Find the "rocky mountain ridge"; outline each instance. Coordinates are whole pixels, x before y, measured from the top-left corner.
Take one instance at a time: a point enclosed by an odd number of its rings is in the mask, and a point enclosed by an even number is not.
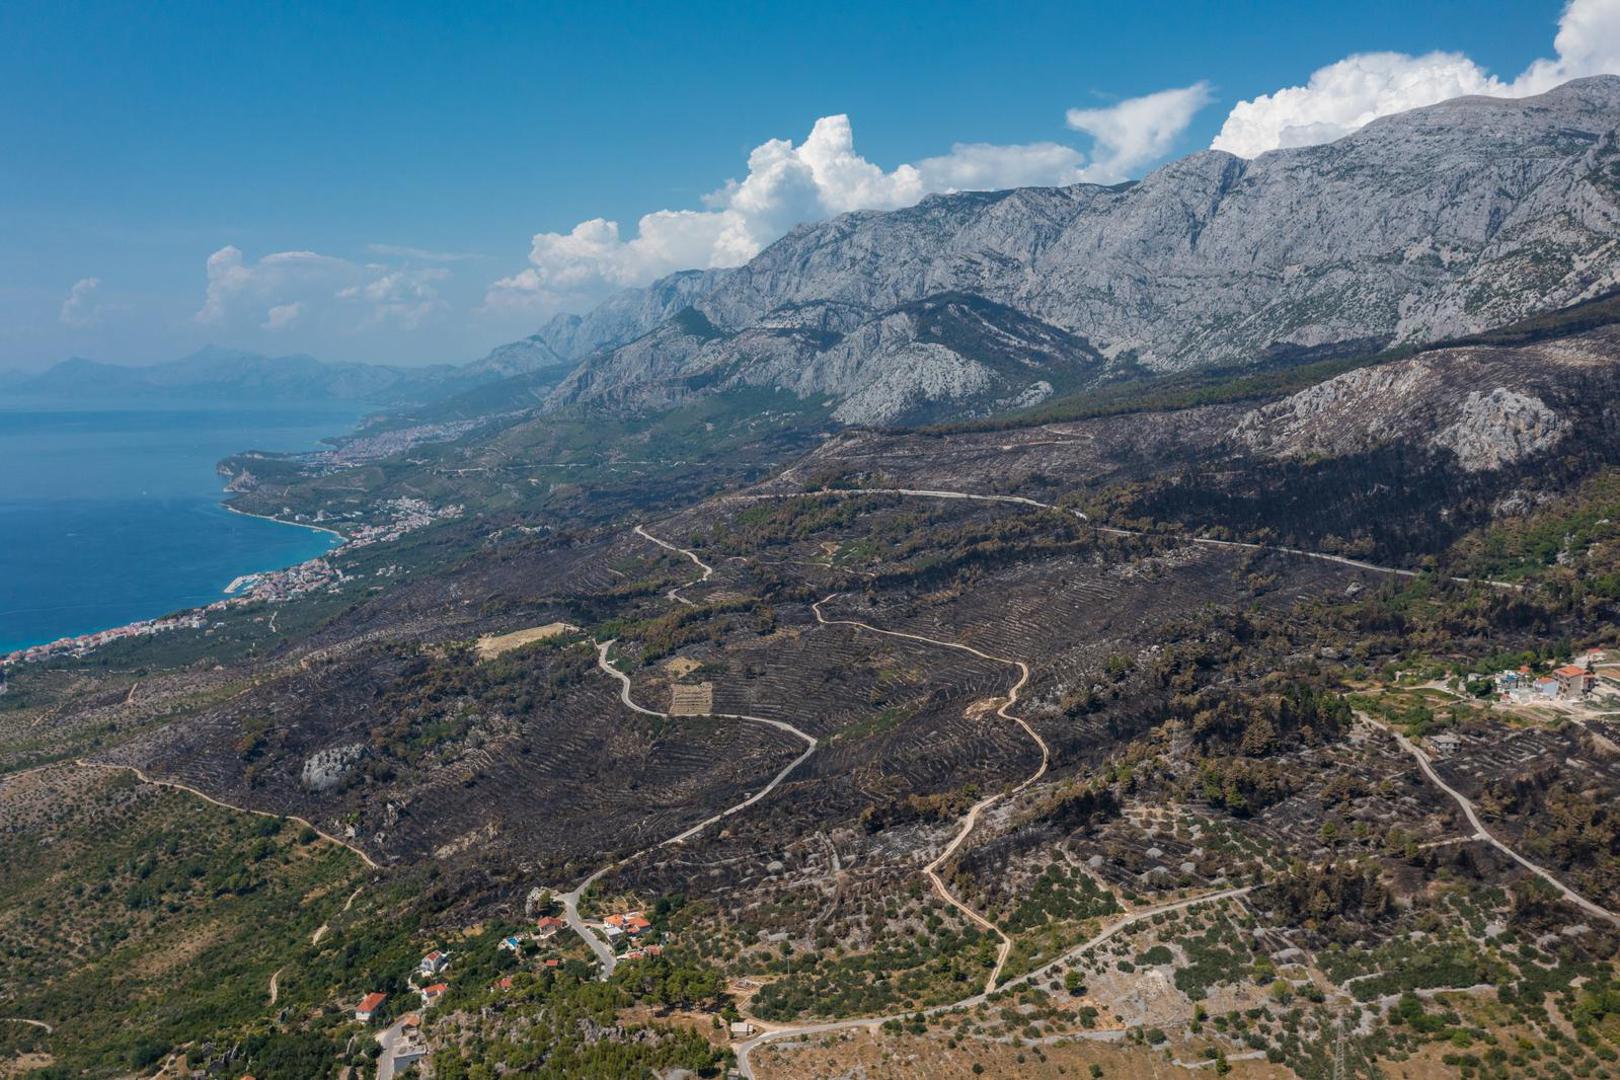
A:
[[[561,316],[537,336],[562,357],[584,357],[579,369],[552,394],[549,404],[602,403],[645,408],[728,386],[771,385],[830,398],[836,420],[865,424],[979,414],[1039,400],[1059,389],[1038,357],[1059,337],[1082,342],[1085,353],[1155,371],[1371,351],[1396,343],[1422,343],[1492,327],[1586,299],[1620,283],[1620,77],[1578,79],[1534,99],[1463,98],[1379,120],[1333,144],[1272,152],[1250,161],[1217,151],[1197,152],[1134,183],[933,196],[904,211],[853,213],[792,231],[741,268],[674,275],[648,289],[620,294],[586,317]],[[941,338],[911,316],[909,304],[972,305],[978,328],[961,340]],[[1022,373],[999,361],[1026,360]]]

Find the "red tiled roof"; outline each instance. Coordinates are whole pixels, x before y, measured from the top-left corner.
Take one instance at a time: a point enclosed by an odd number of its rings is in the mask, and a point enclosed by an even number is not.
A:
[[[448,984],[441,982],[424,988],[422,993],[430,995],[436,995],[441,994],[448,990]]]
[[[373,1012],[385,1002],[388,996],[385,992],[370,992],[362,999],[357,1008],[357,1012]]]
[[[1584,668],[1574,665],[1566,665],[1555,670],[1554,674],[1556,675],[1573,678],[1585,676],[1587,673]]]

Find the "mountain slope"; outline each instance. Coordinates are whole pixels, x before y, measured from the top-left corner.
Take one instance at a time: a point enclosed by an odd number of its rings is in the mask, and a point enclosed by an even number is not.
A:
[[[329,363],[303,354],[275,357],[211,346],[178,360],[138,368],[75,357],[16,383],[11,389],[20,396],[70,396],[92,400],[158,398],[169,400],[243,400],[298,403],[326,400],[390,403],[436,396],[455,369],[442,365],[425,368],[404,368],[358,363]]]
[[[969,295],[1088,342],[1102,355],[1159,371],[1361,351],[1477,331],[1586,299],[1620,282],[1620,77],[1582,79],[1530,99],[1464,98],[1382,119],[1333,144],[1274,152],[1249,162],[1215,150],[1194,154],[1132,184],[934,196],[905,211],[855,213],[793,231],[741,268],[672,277],[643,292],[624,294],[586,318],[569,321],[565,355],[642,331],[640,338],[598,351],[552,401],[659,401],[676,381],[703,373],[707,385],[767,384],[834,396],[846,422],[901,420],[922,400],[935,415],[955,401],[968,414],[1041,395],[1036,377],[984,399],[991,368],[976,352],[898,347],[893,314],[911,303]],[[689,305],[726,340],[674,344],[670,321]],[[635,389],[651,380],[663,388],[652,395]]]

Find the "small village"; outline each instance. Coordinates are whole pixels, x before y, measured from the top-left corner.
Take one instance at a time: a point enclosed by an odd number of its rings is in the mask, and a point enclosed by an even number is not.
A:
[[[406,983],[414,998],[401,1014],[389,993],[378,990],[366,991],[354,1006],[354,1021],[366,1027],[387,1023],[374,1037],[379,1046],[377,1080],[389,1080],[407,1074],[426,1058],[431,1050],[423,1030],[424,1014],[442,1005],[452,990],[456,957],[450,949],[434,948],[423,955]],[[569,934],[566,920],[548,911],[534,919],[531,930],[511,932],[499,940],[497,950],[511,968],[489,984],[498,995],[513,991],[518,973],[556,971],[569,962],[564,952],[578,942]],[[584,921],[589,931],[600,935],[612,946],[622,962],[662,956],[665,945],[651,920],[641,910],[628,910]]]
[[[1495,753],[1487,744],[1494,739],[1505,744],[1556,738],[1561,729],[1579,732],[1603,745],[1620,746],[1620,665],[1611,664],[1603,651],[1594,650],[1574,655],[1566,662],[1523,663],[1484,674],[1455,674],[1440,679],[1410,672],[1396,697],[1408,706],[1427,704],[1434,716],[1421,722],[1416,714],[1401,714],[1401,723],[1418,723],[1410,731],[1434,760],[1452,759],[1460,754]],[[1493,727],[1479,723],[1490,713],[1508,724],[1505,739]]]
[[[82,657],[94,649],[116,642],[184,629],[203,629],[208,623],[203,608],[155,619],[139,621],[122,626],[33,646],[0,656],[0,672],[6,665],[29,662],[36,662],[63,656]],[[0,684],[4,681],[1,673]]]
[[[1598,677],[1592,665],[1593,661],[1588,657],[1588,663],[1563,665],[1544,675],[1534,675],[1528,665],[1500,672],[1493,678],[1500,701],[1520,704],[1528,704],[1549,701],[1581,701],[1598,686]]]

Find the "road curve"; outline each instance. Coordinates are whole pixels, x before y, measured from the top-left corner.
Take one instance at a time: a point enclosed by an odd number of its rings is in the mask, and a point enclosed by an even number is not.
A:
[[[1587,913],[1620,925],[1620,915],[1592,901],[1571,889],[1545,868],[1525,857],[1490,833],[1481,820],[1472,801],[1444,781],[1435,770],[1428,755],[1400,732],[1374,719],[1366,713],[1358,712],[1356,717],[1373,727],[1393,736],[1397,743],[1413,757],[1426,777],[1438,788],[1456,802],[1475,831],[1476,838],[1489,844],[1552,886],[1568,901]]]
[[[43,1030],[48,1034],[53,1034],[54,1030],[53,1026],[46,1022],[35,1019],[19,1017],[0,1017],[0,1023],[13,1023],[26,1025],[38,1028]]]
[[[310,943],[312,947],[318,945],[330,929],[330,923],[327,922],[318,927],[312,935]],[[355,900],[363,890],[364,886],[357,886],[348,898],[338,914],[347,913],[351,908]]]
[[[638,524],[634,529],[635,533],[660,547],[684,556],[693,562],[700,569],[700,577],[681,586],[670,589],[666,594],[673,601],[689,606],[695,606],[693,602],[680,595],[680,589],[704,583],[711,577],[714,571],[712,567],[704,562],[691,550],[680,548],[653,535]]]
[[[1020,676],[996,711],[997,716],[1017,724],[1037,746],[1041,755],[1040,764],[1032,774],[1010,789],[990,795],[974,804],[963,818],[959,831],[944,851],[924,868],[924,872],[939,895],[975,924],[998,937],[1001,941],[996,962],[986,981],[986,993],[993,991],[1012,949],[1012,940],[992,922],[950,892],[938,870],[952,859],[976,826],[980,813],[1003,798],[1016,794],[1037,781],[1046,773],[1050,763],[1050,750],[1043,738],[1022,718],[1008,713],[1031,676],[1025,662],[991,655],[966,644],[904,632],[887,630],[853,619],[827,619],[820,606],[839,594],[833,594],[811,605],[818,622],[827,625],[848,625],[878,634],[908,639],[966,652],[983,659],[1017,667]]]
[[[612,951],[584,922],[576,909],[582,893],[608,872],[663,847],[682,843],[714,824],[745,809],[769,795],[801,764],[815,752],[819,743],[815,737],[783,721],[740,714],[708,713],[714,718],[739,720],[765,725],[791,734],[806,742],[805,750],[785,766],[758,791],[741,801],[699,822],[679,833],[599,868],[572,890],[558,897],[564,908],[566,922],[591,948],[601,962],[606,976],[610,975],[616,966],[616,958]],[[615,640],[597,643],[598,668],[620,681],[620,700],[627,707],[641,714],[669,719],[669,714],[641,706],[631,698],[631,679],[608,660],[608,653]]]

